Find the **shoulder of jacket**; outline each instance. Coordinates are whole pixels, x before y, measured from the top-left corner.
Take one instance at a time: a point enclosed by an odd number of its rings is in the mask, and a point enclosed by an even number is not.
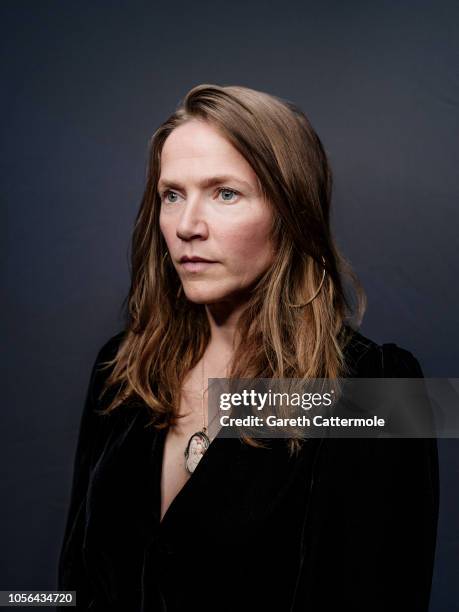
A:
[[[392,342],[380,344],[357,331],[348,327],[346,331],[347,342],[344,348],[344,353],[352,376],[372,378],[380,376],[391,377],[424,377],[418,360],[410,351]]]
[[[94,360],[91,378],[91,391],[93,399],[96,403],[100,393],[104,386],[105,381],[108,377],[112,367],[109,363],[113,360],[117,353],[119,347],[125,335],[126,331],[124,330],[112,336],[100,347]]]
[[[408,350],[399,346],[395,343],[391,342],[380,345],[382,364],[385,377],[423,378],[423,372],[418,359]]]
[[[126,334],[126,330],[122,330],[108,339],[101,347],[98,352],[97,357],[97,362],[106,361],[110,360],[114,358]]]
[[[346,362],[349,369],[349,376],[368,376],[367,371],[374,371],[380,361],[379,356],[379,346],[376,342],[365,336],[355,329],[345,325],[342,337],[344,344],[343,350]]]

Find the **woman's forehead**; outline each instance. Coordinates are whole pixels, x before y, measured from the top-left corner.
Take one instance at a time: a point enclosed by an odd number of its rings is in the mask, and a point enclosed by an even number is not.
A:
[[[167,138],[163,146],[161,156],[163,162],[167,162],[171,159],[184,158],[205,158],[211,156],[217,155],[237,158],[240,154],[230,142],[213,125],[200,121],[190,121],[174,129]]]
[[[257,179],[255,174],[249,163],[237,149],[213,127],[203,122],[190,122],[175,129],[165,141],[161,155],[161,173],[159,184],[163,186],[191,180],[200,186],[206,186],[212,183],[217,184],[216,178],[230,178],[246,183],[246,187],[253,186]]]

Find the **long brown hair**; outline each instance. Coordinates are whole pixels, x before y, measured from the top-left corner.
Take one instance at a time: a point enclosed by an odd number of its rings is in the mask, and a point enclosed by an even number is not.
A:
[[[265,199],[272,207],[274,220],[271,233],[276,249],[275,261],[253,288],[246,307],[238,322],[238,343],[235,347],[229,378],[335,378],[346,375],[346,363],[343,351],[347,338],[346,330],[359,326],[366,308],[366,295],[349,263],[339,252],[330,230],[330,209],[332,189],[332,174],[323,145],[304,113],[290,101],[245,87],[202,84],[191,89],[176,110],[156,131],[151,138],[145,190],[135,224],[132,242],[132,280],[127,300],[127,322],[125,334],[115,357],[105,365],[114,366],[105,382],[105,389],[117,384],[120,390],[104,412],[108,413],[130,398],[138,398],[151,408],[153,425],[158,429],[176,423],[182,383],[188,371],[199,362],[210,339],[210,329],[204,305],[190,302],[181,290],[181,282],[167,254],[166,244],[159,227],[160,200],[157,192],[162,148],[166,139],[175,128],[193,119],[205,120],[215,126],[251,165],[257,176]],[[320,291],[305,307],[299,307],[314,295],[322,280],[323,268],[326,272]],[[247,437],[248,444],[259,446],[256,440]],[[296,441],[291,440],[291,449],[297,448]]]

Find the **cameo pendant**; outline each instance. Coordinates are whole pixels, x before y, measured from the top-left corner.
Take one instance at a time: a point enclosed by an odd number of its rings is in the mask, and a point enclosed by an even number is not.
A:
[[[200,431],[193,434],[190,438],[184,452],[185,460],[185,466],[188,473],[192,474],[204,454],[210,445],[210,441],[205,431]]]

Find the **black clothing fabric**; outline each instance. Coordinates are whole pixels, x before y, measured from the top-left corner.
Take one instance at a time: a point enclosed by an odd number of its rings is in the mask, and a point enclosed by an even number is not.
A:
[[[272,610],[278,612],[320,612],[341,610],[383,612],[422,612],[428,610],[435,552],[439,497],[438,455],[436,439],[310,438],[298,455],[290,458],[285,440],[273,439],[269,449],[253,448],[239,440],[216,437],[160,522],[160,483],[165,433],[146,426],[150,414],[147,406],[124,405],[105,418],[94,412],[102,406],[96,400],[107,371],[99,371],[98,364],[114,355],[123,331],[104,344],[94,364],[80,426],[69,511],[58,565],[58,590],[77,590],[77,610],[123,610],[127,612],[152,612]],[[379,345],[355,331],[345,351],[355,377],[423,377],[422,370],[414,355],[394,344]]]

